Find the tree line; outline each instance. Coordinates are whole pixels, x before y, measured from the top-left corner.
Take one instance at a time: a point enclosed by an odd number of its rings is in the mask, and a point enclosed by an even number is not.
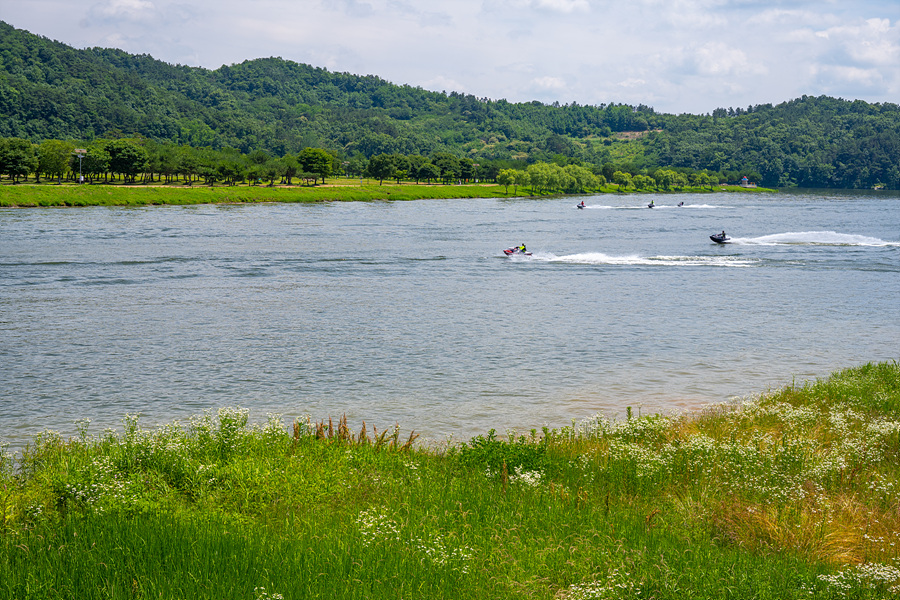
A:
[[[613,183],[620,190],[664,190],[713,186],[726,179],[726,175],[704,171],[663,169],[645,170],[634,174],[619,169],[612,163],[601,165],[586,164],[560,155],[555,162],[517,163],[506,161],[477,162],[440,151],[430,155],[379,154],[367,159],[361,154],[348,158],[320,148],[307,147],[297,153],[274,156],[258,148],[246,154],[231,148],[220,150],[160,143],[142,138],[105,139],[84,143],[53,139],[36,144],[20,138],[0,138],[0,182],[4,176],[11,182],[62,182],[146,184],[261,185],[284,185],[325,183],[327,178],[337,176],[368,178],[400,182],[431,183],[493,182],[517,193],[520,187],[528,187],[532,194],[591,192]]]
[[[103,139],[83,144],[71,141],[47,140],[37,145],[21,138],[0,138],[0,176],[6,176],[15,183],[33,178],[36,183],[44,179],[54,179],[58,182],[76,180],[91,183],[117,181],[125,183],[170,183],[177,179],[189,185],[201,181],[211,186],[218,182],[234,185],[246,181],[256,183],[280,181],[290,184],[296,179],[315,184],[336,172],[337,157],[322,149],[305,147],[300,153],[274,157],[261,149],[244,154],[234,149],[216,150],[158,143],[140,138]]]

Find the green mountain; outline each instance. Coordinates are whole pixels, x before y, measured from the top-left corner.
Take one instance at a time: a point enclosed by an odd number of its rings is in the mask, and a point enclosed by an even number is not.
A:
[[[640,173],[664,166],[729,174],[746,173],[764,185],[820,187],[900,187],[900,108],[894,104],[874,104],[823,97],[804,97],[774,106],[762,105],[745,109],[718,109],[710,115],[668,115],[646,106],[516,103],[392,84],[378,77],[338,73],[278,58],[255,59],[213,70],[169,64],[149,57],[103,48],[79,49],[0,23],[0,138],[18,137],[36,142],[51,139],[87,141],[135,134],[161,142],[200,147],[235,148],[245,153],[260,149],[279,156],[309,147],[323,148],[343,157],[446,152],[482,162],[567,161]]]

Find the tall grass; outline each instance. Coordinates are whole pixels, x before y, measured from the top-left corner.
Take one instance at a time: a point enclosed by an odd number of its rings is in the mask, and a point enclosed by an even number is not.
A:
[[[80,434],[66,441],[50,430],[42,433],[18,456],[0,458],[0,598],[412,598],[887,598],[900,593],[900,365],[882,362],[840,372],[831,377],[685,415],[632,417],[621,421],[595,417],[561,429],[486,435],[449,447],[417,446],[414,433],[401,435],[399,428],[351,430],[346,420],[284,424],[276,414],[252,424],[245,409],[225,409],[154,429],[143,429],[137,416],[126,414],[121,430],[91,434],[86,420],[79,423]]]

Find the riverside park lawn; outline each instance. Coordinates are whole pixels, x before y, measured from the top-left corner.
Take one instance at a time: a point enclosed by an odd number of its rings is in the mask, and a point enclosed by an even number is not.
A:
[[[427,198],[462,198],[505,197],[504,187],[478,184],[453,186],[421,184],[381,185],[376,181],[349,180],[336,180],[328,185],[310,186],[225,185],[207,186],[198,183],[192,186],[180,184],[168,185],[114,184],[72,185],[3,185],[0,189],[0,207],[59,206],[86,206],[117,205],[132,206],[174,204],[252,203],[257,202],[311,202],[391,200],[411,200]]]
[[[432,447],[416,444],[415,434],[337,421],[304,420],[285,425],[277,414],[254,424],[244,408],[223,408],[180,423],[145,429],[136,415],[124,415],[122,430],[91,433],[87,420],[76,422],[80,434],[69,440],[47,430],[16,455],[3,452],[0,469],[0,599],[290,599],[311,598],[472,599],[523,598],[573,600],[593,598],[720,599],[883,599],[900,595],[900,365],[893,361],[847,369],[824,379],[685,414],[633,416],[621,421],[596,417],[556,430],[489,433],[462,443]]]
[[[141,184],[103,183],[79,185],[72,183],[57,184],[47,180],[39,184],[29,183],[15,184],[5,181],[0,185],[0,207],[105,206],[132,206],[174,204],[182,205],[224,203],[281,202],[398,201],[426,199],[507,198],[526,196],[532,193],[528,187],[478,183],[455,185],[402,183],[398,184],[386,181],[333,178],[325,185],[310,186],[304,185],[222,185],[208,186],[198,183],[188,186],[181,182],[166,184]],[[759,193],[773,190],[742,188],[738,185],[714,188],[684,188],[681,192],[701,193],[724,192]],[[606,185],[593,193],[620,193],[617,185]],[[636,190],[631,189],[626,193],[634,194]]]

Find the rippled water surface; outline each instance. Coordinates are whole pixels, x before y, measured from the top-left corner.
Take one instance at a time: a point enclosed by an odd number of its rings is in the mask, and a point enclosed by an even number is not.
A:
[[[140,413],[146,427],[225,406],[245,406],[257,422],[271,413],[320,419],[346,414],[351,424],[413,429],[434,440],[467,438],[491,429],[557,427],[599,412],[615,416],[631,406],[646,412],[691,408],[825,375],[835,369],[865,362],[900,358],[900,199],[896,195],[813,192],[802,194],[590,197],[581,211],[573,198],[125,208],[17,209],[0,212],[0,439],[18,448],[44,428],[72,434],[76,419],[90,418],[92,430],[118,426],[125,413]],[[533,256],[507,259],[503,247],[525,242]],[[725,229],[732,243],[715,245],[708,236]]]

